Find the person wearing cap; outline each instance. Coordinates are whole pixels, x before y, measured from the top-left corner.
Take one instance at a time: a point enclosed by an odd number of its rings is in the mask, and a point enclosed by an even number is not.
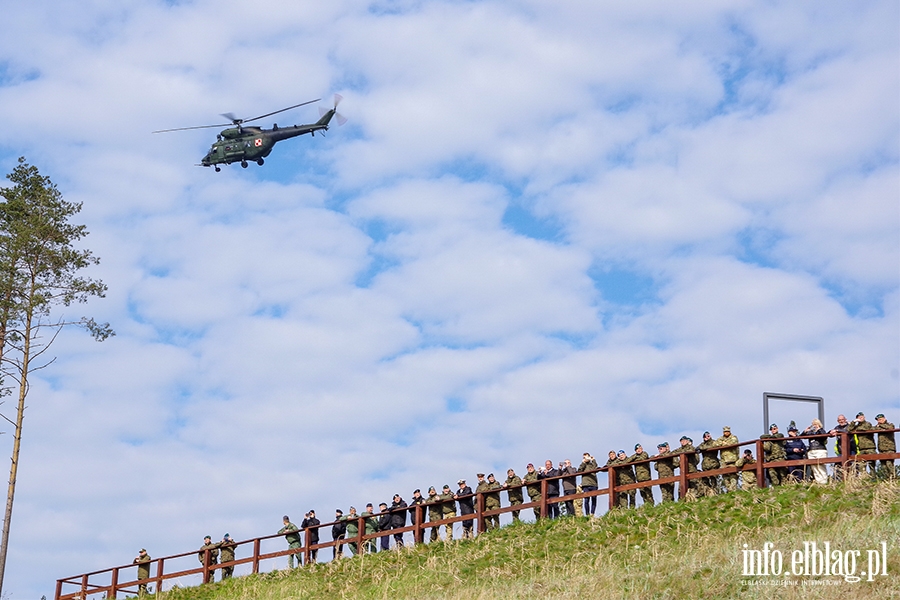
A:
[[[449,519],[457,516],[455,499],[450,487],[449,484],[445,484],[442,489],[441,497],[442,503],[441,507],[442,513],[442,519]],[[445,539],[448,542],[453,540],[453,523],[444,523]]]
[[[150,564],[151,558],[147,553],[146,549],[142,548],[139,552],[137,557],[133,560],[133,564],[138,564],[137,575],[137,580],[140,582],[147,580],[150,576]],[[139,596],[147,593],[147,583],[139,583],[138,586]]]
[[[876,450],[875,435],[871,431],[875,429],[870,422],[867,421],[863,412],[859,412],[854,420],[849,423],[849,431],[854,434],[859,455],[875,454]],[[867,470],[871,475],[875,475],[876,471],[876,465],[875,461],[866,460],[864,464],[859,471],[864,474]]]
[[[297,549],[298,550],[302,548],[301,537],[298,531],[298,527],[292,523],[287,515],[283,515],[283,527],[277,531],[278,534],[286,534],[285,538],[291,550]],[[294,568],[294,558],[296,553],[288,554],[288,568]],[[302,557],[297,553],[297,567],[302,565]]]
[[[391,530],[393,526],[393,521],[391,513],[389,512],[387,503],[383,502],[379,504],[379,516],[377,526],[379,532],[383,532]],[[378,539],[380,539],[380,546],[382,551],[386,551],[390,549],[390,535],[384,535]]]
[[[420,489],[415,489],[412,496],[409,506],[410,525],[416,526],[417,509],[419,513],[420,524],[425,523],[425,510],[423,506],[425,500],[422,495]],[[416,533],[414,530],[414,543],[418,543],[423,540],[415,538]]]
[[[640,462],[634,465],[635,476],[636,482],[647,482],[651,481],[652,477],[650,462]],[[634,446],[634,454],[627,458],[627,463],[635,463],[638,461],[647,461],[650,457],[644,450],[641,444],[639,443]],[[643,500],[643,504],[649,506],[654,506],[655,503],[652,490],[652,486],[648,485],[639,489]]]
[[[221,553],[221,563],[224,564],[235,560],[235,549],[237,545],[231,537],[229,533],[225,533],[222,540],[218,545]],[[222,574],[220,579],[224,580],[232,577],[234,569],[234,565],[224,566],[221,569]]]
[[[654,467],[658,473],[658,479],[674,477],[674,459],[669,447],[668,442],[663,442],[657,445],[658,453],[654,456],[655,462]],[[675,482],[663,483],[659,484],[663,502],[675,500],[674,492],[675,488]]]
[[[720,460],[722,468],[734,467],[736,462],[739,457],[740,450],[736,445],[739,441],[737,437],[731,433],[731,426],[723,426],[723,435],[716,439],[716,444],[720,449]],[[737,489],[738,475],[735,471],[734,473],[723,474],[722,478],[726,491],[734,491]]]
[[[764,462],[769,462],[782,461],[786,460],[786,455],[784,447],[784,435],[779,432],[777,424],[772,423],[769,428],[769,433],[761,435],[759,438],[765,440],[763,444],[764,458]],[[784,478],[787,474],[787,467],[773,467],[765,469],[771,486],[780,486]]]
[[[339,508],[335,510],[335,521],[332,526],[332,539],[336,542],[345,539],[347,528],[347,524],[345,520],[343,520],[343,511]],[[334,560],[343,556],[343,543],[337,543],[332,547]]]
[[[842,437],[840,434],[849,432],[849,424],[844,414],[837,415],[837,425],[829,431],[829,436],[836,436],[835,451],[836,455],[843,457],[842,448]],[[836,463],[833,468],[833,477],[836,481],[841,480],[845,468],[851,468],[848,464],[846,467]],[[851,457],[855,455],[857,451],[854,436],[850,435],[848,437],[849,446],[848,450]]]
[[[392,529],[400,529],[406,526],[407,503],[402,498],[399,494],[394,494],[391,506]],[[403,536],[403,532],[399,533],[394,533],[393,537],[395,541],[395,548],[399,549],[404,547]]]
[[[351,506],[347,515],[341,515],[340,520],[346,524],[345,533],[346,540],[354,540],[358,537],[359,531],[359,516],[355,507]],[[356,541],[348,541],[347,544],[350,555],[353,556],[357,554],[359,550],[358,545]]]
[[[218,557],[219,555],[218,544],[212,543],[211,536],[204,536],[204,543],[201,547],[198,553],[198,558],[201,564],[208,568],[208,582],[210,583],[214,582],[215,576],[215,571],[211,568],[218,563]]]
[[[435,522],[441,520],[443,512],[441,499],[437,492],[435,487],[431,486],[428,490],[428,495],[424,502],[428,510],[428,518],[429,522]],[[439,528],[437,525],[430,528],[430,542],[440,541]]]
[[[318,528],[321,523],[316,517],[315,510],[311,510],[306,513],[300,527],[306,532],[307,547],[314,545],[319,544],[319,530]],[[309,554],[311,563],[315,563],[317,560],[317,549],[310,549]]]
[[[489,473],[487,479],[487,492],[484,497],[484,503],[486,511],[496,510],[501,508],[501,501],[499,492],[502,488],[500,483],[496,481],[493,473]],[[500,527],[500,516],[497,514],[486,517],[486,527],[488,530]]]
[[[680,447],[674,450],[673,454],[686,454],[687,471],[689,475],[698,472],[699,455],[693,445],[693,440],[688,436],[684,435],[679,439]],[[697,497],[700,491],[701,483],[698,477],[693,479],[688,479],[688,489],[685,491],[693,497]],[[676,467],[680,469],[680,458],[675,461]],[[683,489],[682,496],[686,495]]]
[[[628,485],[636,482],[633,466],[629,465],[627,455],[623,449],[617,452],[615,464],[617,465],[616,470],[617,485]],[[636,490],[633,489],[618,493],[618,504],[620,508],[636,508]]]
[[[374,507],[372,503],[366,503],[366,509],[360,516],[365,518],[364,523],[365,527],[364,531],[364,535],[370,535],[376,533],[378,530],[378,521],[374,516]],[[377,543],[375,538],[365,540],[365,550],[370,553],[377,553]]]
[[[742,483],[742,490],[747,491],[757,487],[757,478],[755,468],[748,470],[742,470],[740,472]],[[735,462],[735,466],[741,470],[745,465],[754,465],[756,462],[750,449],[746,449],[740,458]]]
[[[896,451],[894,432],[878,433],[878,453],[895,453]],[[884,414],[877,414],[875,429],[882,430],[888,430],[895,429],[894,424],[887,421]],[[895,476],[894,460],[890,459],[884,459],[880,461],[881,468],[886,471],[886,475],[891,476]]]
[[[558,470],[553,468],[552,461],[546,459],[544,467],[539,470],[538,479],[547,479],[546,489],[547,489],[548,504],[547,505],[550,519],[558,518],[560,513],[559,504],[556,502],[549,502],[553,499],[559,497],[559,480],[554,478],[559,475]]]
[[[805,442],[798,437],[799,432],[792,420],[788,429],[788,437],[785,443],[785,450],[788,461],[805,460],[807,449]],[[802,465],[791,465],[788,469],[788,477],[795,482],[802,482],[805,478],[805,467]]]
[[[576,471],[582,473],[581,480],[581,486],[582,492],[592,492],[598,490],[598,482],[596,473],[590,471],[595,471],[598,467],[597,462],[589,452],[584,452],[582,461]],[[584,498],[583,503],[583,516],[595,516],[596,506],[596,496],[589,496]]]
[[[541,499],[541,486],[538,482],[538,473],[532,463],[528,463],[526,467],[526,473],[522,481],[526,484],[526,490],[532,503],[540,503]],[[536,506],[533,510],[534,516],[536,521],[541,518],[540,510],[540,506]]]
[[[509,468],[507,472],[508,476],[502,487],[507,490],[508,498],[510,506],[516,506],[523,503],[523,491],[521,478],[516,475],[514,469]],[[512,517],[514,522],[520,521],[520,510],[513,510]]]
[[[710,471],[720,468],[719,455],[716,445],[709,431],[703,432],[703,442],[697,446],[697,450],[701,452],[701,467],[703,471]],[[717,476],[709,476],[703,478],[701,491],[706,495],[714,495],[718,493],[719,489]]]
[[[461,515],[471,515],[475,513],[473,492],[464,479],[461,479],[457,481],[458,489],[454,497],[458,503]],[[472,539],[474,535],[473,529],[474,521],[471,519],[462,521],[462,539]]]
[[[808,458],[818,460],[827,458],[827,438],[828,434],[819,419],[813,419],[811,423],[807,428],[803,430],[802,435],[807,436],[815,436],[808,439],[809,448],[807,454]],[[818,484],[826,484],[828,480],[826,468],[824,464],[812,464],[810,467],[814,480]]]

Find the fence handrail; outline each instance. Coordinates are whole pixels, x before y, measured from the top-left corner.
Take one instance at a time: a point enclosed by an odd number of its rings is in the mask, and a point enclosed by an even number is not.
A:
[[[254,573],[259,572],[260,561],[291,555],[302,555],[309,563],[311,552],[357,542],[359,552],[364,552],[364,543],[390,535],[412,533],[417,544],[424,542],[424,530],[464,521],[478,521],[479,534],[485,531],[487,518],[516,511],[535,509],[544,517],[548,515],[549,505],[608,494],[611,508],[619,493],[663,484],[680,483],[679,497],[685,496],[690,480],[756,470],[758,488],[767,486],[763,474],[766,469],[813,465],[836,464],[882,460],[897,460],[900,456],[897,452],[875,452],[864,454],[850,454],[850,436],[862,434],[879,435],[897,433],[900,428],[880,429],[874,427],[868,430],[839,432],[827,436],[840,438],[841,455],[821,458],[782,459],[775,461],[764,461],[763,444],[775,440],[782,442],[792,439],[822,438],[823,434],[775,438],[762,438],[700,450],[696,449],[685,452],[671,451],[661,457],[657,455],[631,462],[600,466],[596,469],[544,477],[536,480],[465,495],[455,495],[452,503],[468,499],[474,500],[475,512],[451,516],[433,521],[425,521],[425,514],[430,505],[448,503],[452,500],[440,500],[394,508],[364,516],[356,514],[358,533],[355,537],[309,543],[310,532],[347,522],[347,518],[300,529],[294,532],[269,534],[234,542],[234,550],[252,543],[252,556],[210,565],[210,550],[194,550],[161,557],[142,563],[130,563],[68,577],[57,580],[56,600],[86,599],[88,595],[105,594],[107,598],[115,599],[118,592],[134,593],[130,588],[152,582],[159,587],[167,580],[190,575],[201,574],[205,583],[217,569],[252,563]],[[755,449],[754,462],[737,467],[730,465],[707,471],[698,469],[691,473],[688,456],[712,451],[753,445]],[[658,462],[660,458],[673,460],[680,474],[625,484],[617,484],[617,471],[622,468],[632,468],[636,465]],[[606,488],[551,497],[547,494],[549,482],[606,472],[610,480]],[[541,495],[538,500],[486,510],[484,496],[540,485]],[[365,520],[399,513],[410,513],[411,524],[365,534]],[[301,547],[263,553],[260,548],[261,542],[292,534],[303,533]],[[165,573],[166,562],[202,553],[206,559],[197,567]],[[137,568],[156,566],[156,576],[119,582],[119,572]],[[110,574],[110,585],[99,585],[89,580],[105,574]],[[80,590],[67,594],[63,593],[63,585],[76,585]]]

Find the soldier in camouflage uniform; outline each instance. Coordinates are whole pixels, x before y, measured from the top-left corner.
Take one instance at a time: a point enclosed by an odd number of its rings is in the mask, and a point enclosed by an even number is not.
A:
[[[637,482],[646,482],[652,480],[650,464],[649,461],[634,465],[635,477]],[[641,444],[635,444],[635,453],[627,459],[628,463],[649,459],[648,455],[643,449]],[[641,487],[640,492],[643,500],[643,504],[647,506],[654,506],[655,502],[654,500],[651,486]]]
[[[227,563],[235,560],[235,549],[237,544],[233,541],[228,533],[224,533],[223,539],[218,545],[221,552],[221,563]],[[234,566],[226,566],[222,568],[222,580],[233,577]]]
[[[635,483],[635,474],[632,466],[628,464],[628,458],[624,450],[618,450],[616,461],[616,471],[617,485],[627,485]],[[636,508],[636,490],[633,489],[618,493],[618,504],[620,508]]]
[[[763,444],[764,458],[764,462],[783,461],[787,459],[783,444],[783,441],[776,441],[784,439],[784,435],[778,432],[778,426],[774,423],[770,425],[769,433],[760,436],[760,439],[766,440]],[[780,485],[784,480],[787,474],[787,467],[774,467],[766,470],[769,481],[771,485],[776,486]]]
[[[441,496],[442,502],[442,518],[445,519],[452,518],[457,516],[456,509],[456,501],[449,485],[444,485]],[[448,542],[453,540],[453,523],[448,523],[444,525],[445,531],[445,537]]]
[[[596,470],[598,466],[596,461],[590,453],[584,452],[583,459],[576,472],[584,473],[581,478],[581,489],[584,493],[598,490],[598,482],[596,473],[589,472]],[[584,498],[583,509],[584,516],[595,516],[597,496],[589,496]]]
[[[526,468],[526,474],[524,477],[523,482],[530,485],[526,485],[526,490],[532,503],[540,503],[541,499],[541,485],[538,478],[538,473],[535,469],[533,464],[529,463]],[[540,507],[538,506],[533,509],[535,520],[539,520],[541,518],[540,511]]]
[[[198,553],[198,559],[202,565],[211,567],[214,565],[218,564],[218,558],[219,554],[218,545],[211,542],[211,536],[204,536],[204,543],[201,547]],[[210,583],[214,582],[215,576],[215,571],[210,568],[209,575],[209,581]],[[208,565],[207,565],[206,560],[207,550],[209,559]]]
[[[357,542],[355,541],[359,532],[359,516],[355,507],[351,506],[349,509],[349,513],[340,517],[340,521],[346,522],[345,539],[352,539],[355,540],[347,543],[351,556],[358,554],[359,551]]]
[[[514,469],[510,468],[508,471],[508,477],[502,487],[508,490],[508,498],[510,506],[515,506],[523,503],[523,489],[520,487],[523,483],[520,477],[515,474]],[[520,511],[515,509],[512,513],[512,517],[514,522],[520,521]]]
[[[685,454],[688,474],[697,473],[698,471],[697,465],[699,461],[699,455],[697,454],[690,437],[686,436],[680,437],[680,447],[672,452],[674,454]],[[689,493],[695,498],[700,490],[700,479],[688,479],[688,491],[682,490],[681,493],[683,497]],[[680,469],[680,457],[675,460],[675,466]]]
[[[495,510],[501,508],[501,502],[499,490],[503,489],[492,473],[488,475],[487,490],[491,493],[485,494],[485,510]],[[500,524],[500,520],[499,515],[493,515],[486,518],[486,525],[487,529],[499,528]]]
[[[878,453],[895,453],[896,449],[894,431],[887,433],[878,433]],[[876,417],[876,423],[875,428],[881,430],[889,430],[895,428],[894,424],[887,421],[884,414],[878,414]],[[895,472],[893,459],[880,460],[881,466],[885,469],[889,475],[893,476]]]
[[[723,435],[716,439],[715,443],[720,449],[720,459],[722,468],[733,467],[740,456],[738,447],[721,448],[724,446],[731,446],[738,443],[738,438],[732,434],[729,425],[723,428]],[[726,491],[735,491],[737,488],[738,477],[737,473],[729,473],[722,476]]]
[[[701,467],[703,471],[710,471],[720,468],[718,451],[709,431],[703,433],[703,442],[697,448],[701,453],[702,458]],[[718,493],[718,476],[711,476],[702,478],[702,492],[709,496]]]
[[[876,454],[876,447],[874,433],[868,433],[875,428],[865,418],[863,413],[859,412],[855,420],[849,423],[849,431],[854,434],[856,441],[858,451],[858,455]],[[876,462],[866,460],[863,467],[860,468],[861,473],[865,473],[866,469],[873,475],[876,473]]]
[[[428,518],[429,522],[434,522],[441,520],[443,512],[442,507],[442,502],[440,497],[437,493],[435,488],[433,486],[428,489],[428,495],[424,503],[428,509]],[[430,541],[434,542],[440,540],[439,531],[439,526],[433,526],[430,530]]]
[[[142,548],[139,552],[138,556],[133,560],[133,564],[138,564],[137,580],[140,582],[149,579],[150,575],[150,565],[151,557],[148,555],[146,550]],[[138,587],[139,595],[147,593],[147,583],[139,583]]]
[[[655,464],[655,468],[660,479],[674,476],[674,459],[667,442],[658,444],[658,454],[652,457],[656,459]],[[674,495],[675,483],[665,483],[659,485],[662,497],[662,502],[671,501],[675,499]]]
[[[757,478],[755,469],[753,470],[744,470],[740,472],[743,490],[749,491],[757,486]],[[735,466],[739,468],[745,465],[754,465],[756,463],[751,450],[747,449],[739,459],[735,462]]]
[[[374,507],[372,503],[368,503],[364,512],[359,516],[365,517],[364,524],[365,525],[364,534],[367,535],[377,533],[378,529],[378,521],[374,516]],[[365,551],[372,553],[377,553],[377,545],[376,538],[365,540]]]

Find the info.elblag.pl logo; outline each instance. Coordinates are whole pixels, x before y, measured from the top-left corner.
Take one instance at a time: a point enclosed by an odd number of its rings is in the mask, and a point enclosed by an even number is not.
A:
[[[803,541],[802,548],[796,548],[784,553],[771,542],[766,542],[761,549],[751,549],[748,544],[744,544],[742,553],[743,565],[742,576],[750,577],[842,577],[845,582],[856,583],[864,579],[871,582],[888,575],[887,566],[887,543],[882,541],[879,548],[862,550],[856,549],[841,550],[830,542]],[[762,581],[744,583],[760,585]],[[780,586],[788,582],[779,582]],[[791,583],[797,585],[800,581]]]

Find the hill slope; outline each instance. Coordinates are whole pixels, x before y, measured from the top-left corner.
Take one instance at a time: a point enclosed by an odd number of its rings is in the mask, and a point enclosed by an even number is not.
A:
[[[646,598],[661,599],[708,598],[900,598],[900,485],[895,481],[866,484],[855,482],[825,486],[785,486],[628,511],[615,511],[599,519],[564,519],[508,526],[472,541],[423,545],[400,552],[380,553],[292,571],[278,571],[195,588],[173,590],[159,595],[167,600],[267,600],[327,598],[379,599],[536,597],[593,599]],[[868,568],[869,549],[879,557],[886,541],[887,566],[879,566],[879,574],[852,584],[840,576],[805,577],[764,575],[744,576],[746,550],[763,550],[766,542],[782,553],[784,570],[792,570],[792,551],[804,549],[804,542],[816,542],[819,550],[829,541],[832,552],[840,549],[839,564],[848,569],[854,550],[860,551],[854,569],[856,576]]]

